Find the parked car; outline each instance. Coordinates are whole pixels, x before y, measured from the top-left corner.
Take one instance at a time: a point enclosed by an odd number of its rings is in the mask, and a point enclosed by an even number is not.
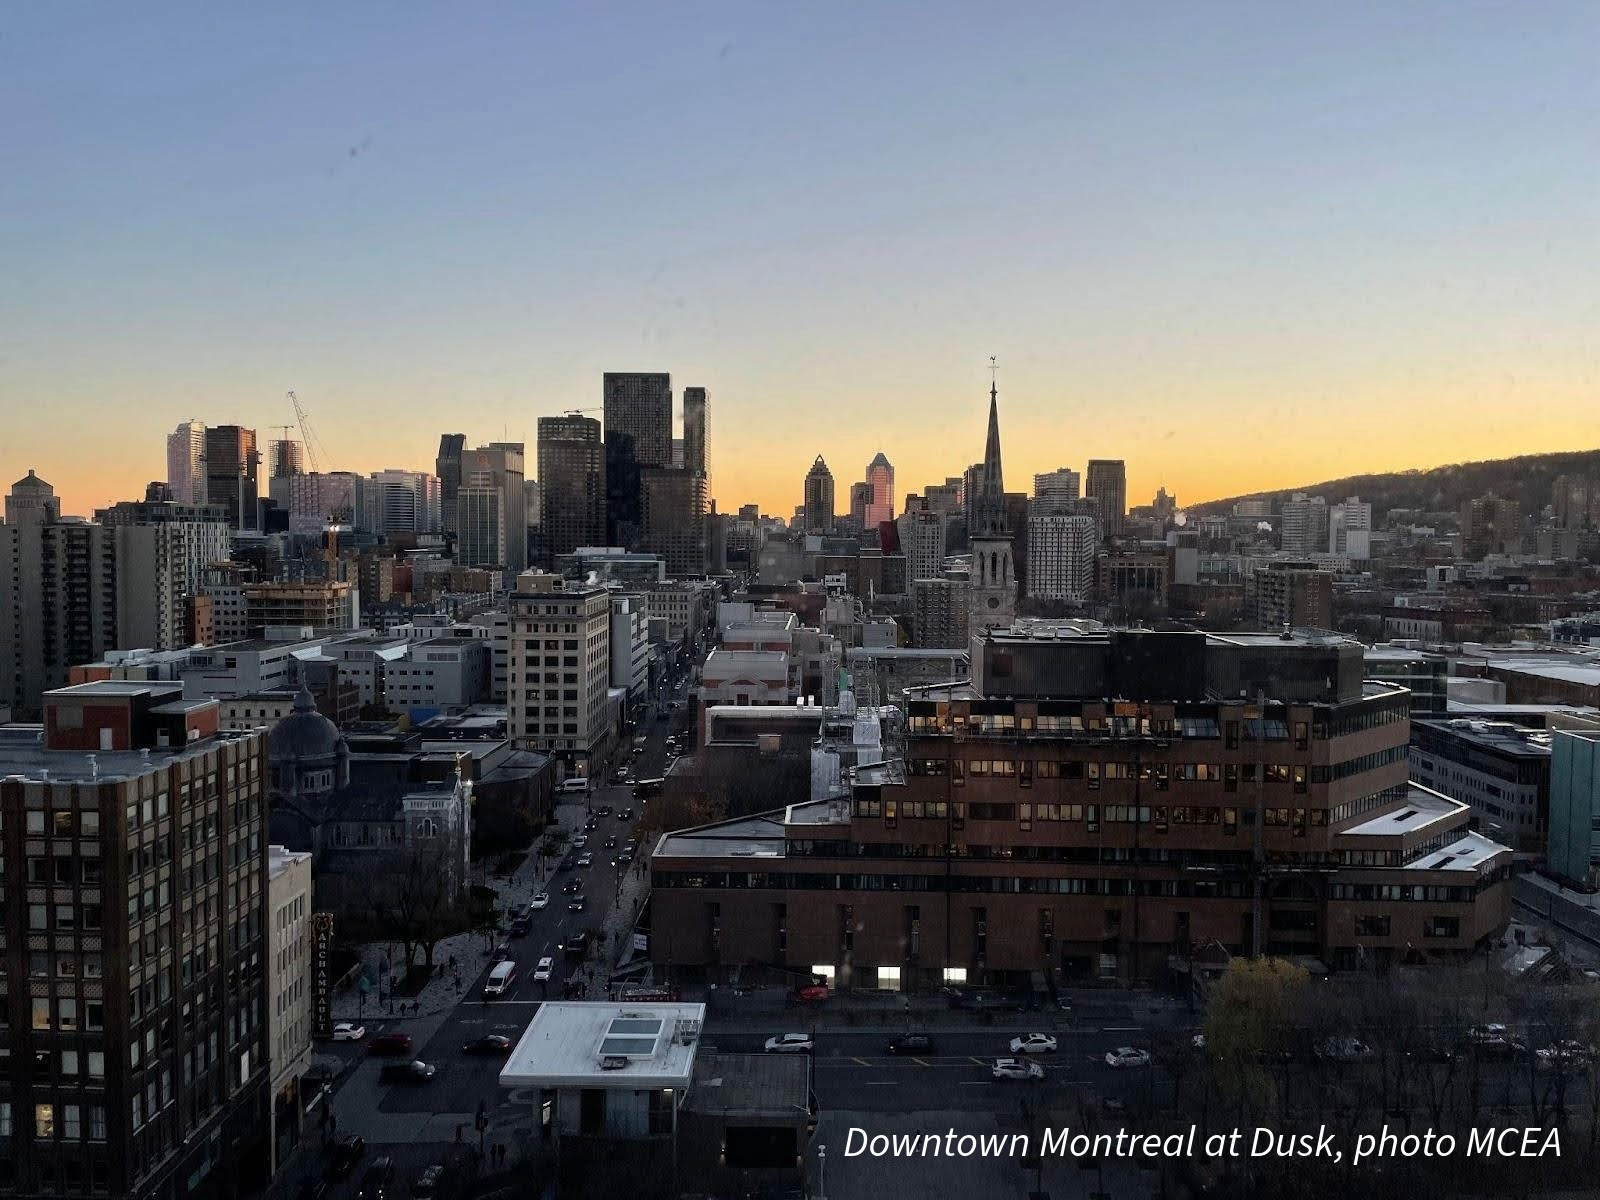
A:
[[[831,992],[825,984],[814,983],[797,988],[795,995],[796,1000],[803,1003],[819,1003],[826,1000]]]
[[[1013,1055],[1044,1053],[1054,1053],[1058,1047],[1057,1039],[1052,1035],[1041,1033],[1028,1033],[1012,1039],[1010,1043],[1010,1049]]]
[[[434,1164],[427,1167],[419,1174],[412,1187],[411,1194],[417,1200],[433,1200],[441,1194],[446,1168],[440,1164]]]
[[[385,1065],[380,1074],[380,1078],[383,1082],[402,1083],[424,1083],[432,1080],[438,1071],[434,1065],[418,1060],[409,1060],[404,1062]]]
[[[1114,1068],[1139,1068],[1149,1066],[1152,1058],[1146,1050],[1129,1047],[1120,1047],[1107,1052],[1104,1058],[1107,1065]]]
[[[412,1047],[412,1040],[409,1035],[402,1033],[385,1033],[376,1036],[371,1040],[369,1053],[376,1056],[391,1056],[408,1055]]]
[[[888,1042],[887,1052],[891,1055],[933,1054],[933,1041],[926,1033],[907,1033]]]
[[[329,1171],[335,1178],[343,1178],[351,1173],[366,1151],[366,1144],[363,1138],[357,1135],[347,1133],[338,1136],[328,1144]]]
[[[529,905],[530,909],[534,911],[541,911],[548,907],[550,900],[548,892],[542,891],[532,898]]]
[[[533,977],[535,981],[548,981],[552,978],[553,968],[553,958],[546,956],[539,959]]]
[[[589,792],[589,780],[584,777],[574,777],[564,781],[558,789],[561,794],[583,794]]]
[[[575,850],[581,851],[587,846],[588,840],[587,836],[581,834],[574,838],[572,844]]]
[[[1045,1068],[1035,1061],[1012,1058],[996,1058],[992,1068],[992,1077],[998,1080],[1036,1080],[1043,1079],[1045,1075]]]
[[[587,951],[589,942],[589,935],[585,930],[571,935],[563,944],[563,953],[570,958],[582,958]]]
[[[625,849],[618,854],[612,861],[613,866],[619,866],[631,864],[635,858],[634,850]]]
[[[814,1047],[813,1038],[807,1033],[787,1033],[780,1035],[776,1035],[767,1039],[764,1048],[766,1053],[810,1053]]]
[[[1325,1061],[1344,1063],[1360,1062],[1372,1058],[1374,1053],[1371,1047],[1358,1039],[1351,1037],[1335,1037],[1323,1040],[1315,1048],[1316,1056]]]
[[[490,957],[491,964],[507,960],[511,958],[513,952],[508,943],[503,942],[496,945],[492,951]]]
[[[522,916],[512,921],[509,930],[509,935],[513,938],[520,938],[525,936],[531,931],[532,923],[530,917]]]
[[[336,1042],[341,1041],[358,1041],[365,1037],[366,1032],[364,1026],[353,1022],[340,1022],[333,1025],[332,1040]]]
[[[586,897],[580,894],[574,897],[568,904],[568,911],[571,913],[580,913],[585,911],[587,906]]]
[[[357,1193],[357,1200],[385,1200],[388,1195],[392,1194],[392,1183],[394,1172],[392,1159],[385,1155],[374,1160],[362,1175]]]
[[[486,1034],[463,1046],[463,1053],[502,1056],[509,1054],[512,1048],[512,1041],[507,1037],[496,1034]]]
[[[1551,1071],[1562,1068],[1570,1069],[1580,1066],[1590,1058],[1591,1050],[1581,1043],[1569,1040],[1555,1042],[1536,1051],[1536,1064],[1539,1070]]]

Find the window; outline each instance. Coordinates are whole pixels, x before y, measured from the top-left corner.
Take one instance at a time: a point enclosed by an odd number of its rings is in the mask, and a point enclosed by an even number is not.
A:
[[[1454,938],[1459,936],[1459,918],[1452,916],[1435,916],[1427,919],[1424,926],[1424,936],[1440,938]]]
[[[87,1051],[87,1075],[93,1079],[103,1079],[105,1074],[104,1051]]]
[[[1356,937],[1386,937],[1390,935],[1391,919],[1386,915],[1363,915],[1356,918]]]
[[[80,1105],[64,1105],[62,1112],[62,1135],[66,1140],[81,1140]]]
[[[877,968],[877,986],[879,990],[888,991],[900,991],[901,969],[897,965]]]
[[[34,1030],[47,1030],[51,1028],[50,1001],[45,997],[34,997],[31,1001],[31,1025]]]
[[[30,810],[26,812],[25,823],[26,832],[31,835],[43,835],[45,831],[45,813],[41,810]]]
[[[74,813],[70,811],[57,811],[52,814],[54,836],[72,836],[75,831]]]
[[[35,1136],[39,1138],[53,1138],[55,1134],[55,1117],[53,1105],[48,1104],[36,1104],[35,1109]]]
[[[967,983],[967,969],[963,967],[944,967],[943,972],[943,982],[947,984],[960,985]]]

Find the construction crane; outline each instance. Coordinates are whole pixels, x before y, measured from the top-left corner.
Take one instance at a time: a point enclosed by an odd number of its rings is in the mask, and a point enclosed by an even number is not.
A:
[[[306,410],[292,389],[285,394],[293,408],[304,443],[304,451],[307,463],[312,473],[320,472],[319,455],[319,444],[310,425]]]
[[[599,412],[603,412],[603,407],[595,406],[597,407],[579,408],[564,410],[562,415],[571,416],[579,416],[588,413]]]

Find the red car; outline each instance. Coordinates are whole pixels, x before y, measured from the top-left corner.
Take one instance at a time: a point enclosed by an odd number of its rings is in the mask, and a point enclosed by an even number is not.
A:
[[[409,1035],[401,1033],[385,1033],[371,1039],[369,1054],[381,1056],[409,1056],[413,1041]]]
[[[797,989],[796,998],[802,1002],[821,1002],[826,1000],[830,994],[827,985],[812,984]]]

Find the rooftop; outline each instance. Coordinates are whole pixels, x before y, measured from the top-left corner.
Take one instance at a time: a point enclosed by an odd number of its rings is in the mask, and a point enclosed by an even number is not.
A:
[[[1409,785],[1404,803],[1390,812],[1370,819],[1336,836],[1385,837],[1402,836],[1416,832],[1434,823],[1466,813],[1468,809],[1466,805],[1432,790],[1413,783]]]
[[[547,1002],[540,1005],[498,1076],[504,1087],[586,1088],[605,1087],[634,1091],[652,1088],[687,1088],[693,1073],[695,1055],[706,1012],[704,1004],[641,1004],[598,1002]]]
[[[1532,729],[1508,722],[1458,717],[1446,719],[1417,719],[1412,722],[1413,730],[1433,731],[1502,755],[1529,758],[1548,758],[1551,753],[1552,734],[1548,731]]]
[[[1509,852],[1509,848],[1475,832],[1467,834],[1459,840],[1408,865],[1408,869],[1464,871],[1475,871],[1498,855]]]
[[[722,858],[744,857],[755,858],[782,858],[785,854],[783,822],[779,813],[767,813],[707,825],[663,835],[651,856]]]
[[[48,779],[53,782],[97,779],[104,782],[139,777],[178,762],[196,758],[222,745],[230,744],[261,736],[259,731],[221,734],[182,745],[138,750],[85,752],[47,749],[44,744],[42,724],[10,724],[0,726],[0,777],[20,775],[33,779]]]
[[[737,1112],[743,1117],[755,1114],[779,1113],[801,1116],[809,1114],[810,1057],[806,1055],[785,1055],[712,1053],[700,1056],[695,1066],[688,1109],[702,1112]]]

